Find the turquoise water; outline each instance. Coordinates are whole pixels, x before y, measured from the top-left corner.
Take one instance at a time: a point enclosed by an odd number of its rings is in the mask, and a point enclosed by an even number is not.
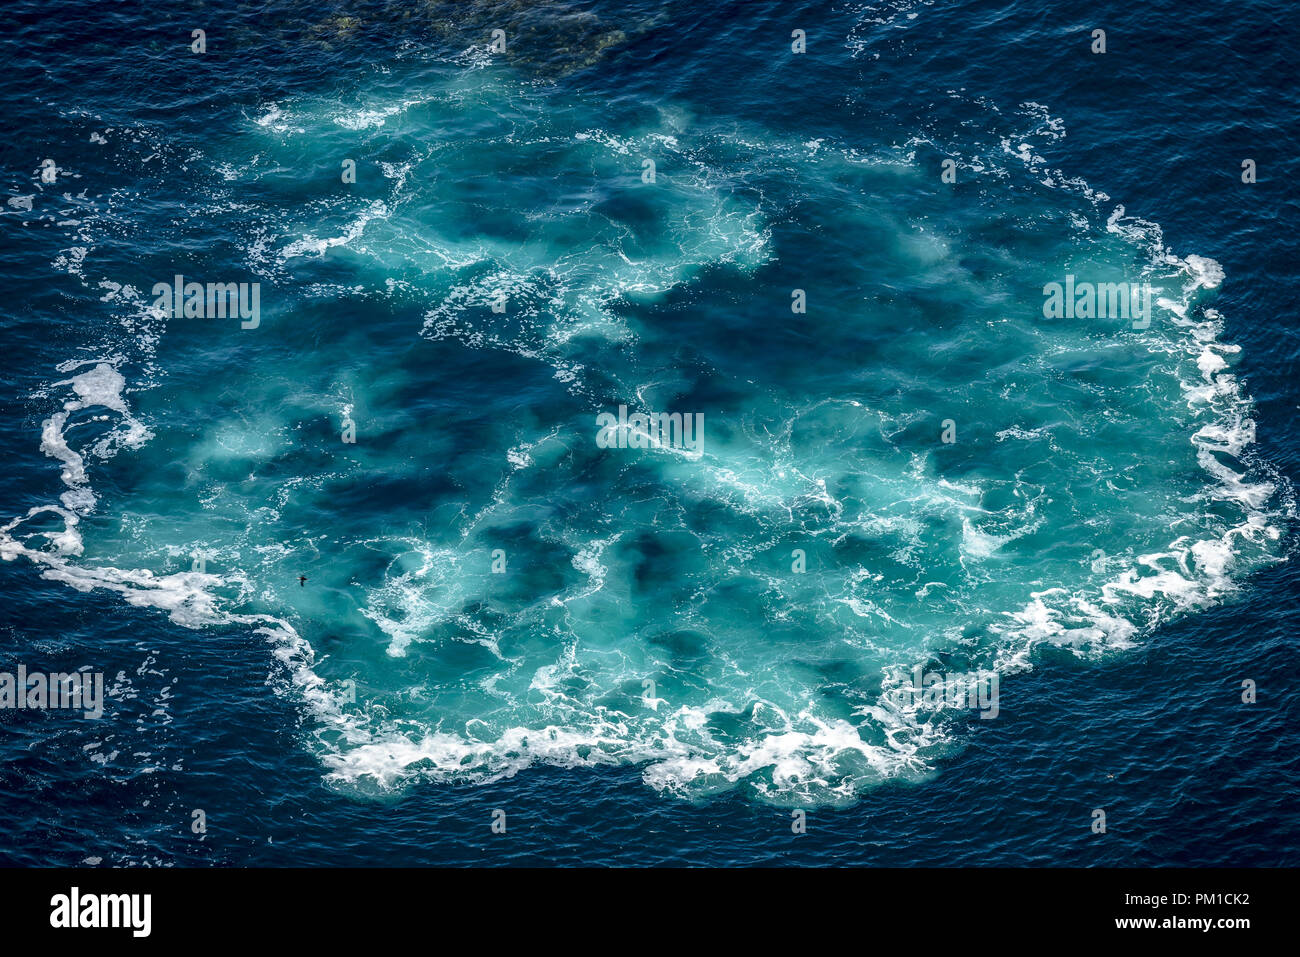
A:
[[[151,249],[108,292],[132,339],[116,357],[69,360],[47,397],[69,411],[46,421],[42,448],[63,465],[62,504],[10,525],[3,547],[78,589],[105,588],[193,629],[234,622],[258,629],[286,666],[281,688],[310,709],[304,737],[330,785],[369,795],[422,780],[488,782],[535,765],[638,764],[649,787],[685,799],[737,788],[757,799],[790,806],[845,804],[885,779],[923,779],[960,743],[968,709],[915,701],[905,693],[916,666],[954,680],[1028,670],[1039,645],[1062,645],[1085,659],[1123,652],[1160,624],[1230,595],[1246,575],[1278,559],[1281,500],[1273,483],[1240,463],[1254,430],[1213,299],[1224,274],[1213,260],[1166,251],[1157,229],[1046,169],[1035,151],[1062,133],[1042,107],[1024,107],[1019,137],[981,145],[946,184],[933,143],[789,134],[663,102],[651,105],[556,97],[479,49],[453,65],[419,62],[346,83],[347,95],[294,96],[244,112],[234,131],[187,161],[196,190],[190,255]],[[1158,288],[1150,329],[1115,319],[1044,319],[1044,286],[1070,275]],[[235,319],[166,318],[148,290],[176,273],[198,281],[260,281],[261,325],[243,330]],[[701,448],[601,449],[595,416],[619,406],[704,416]]]

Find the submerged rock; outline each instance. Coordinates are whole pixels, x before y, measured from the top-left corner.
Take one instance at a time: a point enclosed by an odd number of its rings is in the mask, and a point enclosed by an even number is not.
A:
[[[539,76],[555,78],[595,65],[627,42],[653,28],[664,16],[632,18],[616,9],[596,11],[591,3],[535,0],[427,0],[367,3],[350,0],[334,4],[294,3],[281,8],[278,19],[268,19],[263,12],[249,11],[249,21],[231,31],[241,44],[266,40],[268,36],[288,45],[305,44],[330,51],[357,40],[431,42],[453,55],[476,48],[497,57],[514,67]]]

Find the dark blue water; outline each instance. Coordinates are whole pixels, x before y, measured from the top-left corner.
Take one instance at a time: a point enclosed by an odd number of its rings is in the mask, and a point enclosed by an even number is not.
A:
[[[457,864],[1294,865],[1297,861],[1296,586],[1286,488],[1297,472],[1294,300],[1297,279],[1296,14],[1284,3],[1249,3],[1223,15],[1174,5],[1016,4],[481,4],[149,7],[15,4],[5,36],[2,271],[10,289],[0,410],[3,522],[90,488],[94,507],[75,501],[85,552],[64,564],[18,555],[2,563],[4,669],[103,671],[110,688],[106,718],[91,722],[56,711],[0,711],[0,812],[8,864]],[[1214,301],[1241,394],[1254,399],[1255,442],[1231,466],[1277,490],[1266,510],[1282,538],[1236,560],[1205,601],[1120,604],[1132,639],[1004,642],[991,630],[1028,584],[1101,592],[1078,568],[1094,550],[1151,552],[1161,524],[1217,531],[1235,521],[1196,468],[1180,393],[1151,386],[1167,360],[1144,338],[1086,356],[1065,338],[1019,352],[984,323],[1034,304],[1047,267],[1121,262],[1106,219],[1121,204],[1178,257],[1203,256],[1223,267]],[[896,770],[846,762],[810,780],[735,768],[749,738],[680,739],[689,754],[718,762],[726,781],[685,777],[655,718],[575,757],[473,751],[461,776],[430,733],[562,723],[576,731],[641,695],[639,675],[654,673],[668,702],[761,699],[792,709],[813,696],[813,725],[828,725],[878,694],[887,667],[932,659],[975,671],[1023,649],[1031,666],[1002,669],[999,718],[949,726]],[[898,423],[902,453],[922,448],[909,414],[952,395],[976,439],[933,473],[960,487],[1018,470],[1070,508],[1023,527],[980,526],[1007,543],[981,555],[978,534],[945,548],[945,512],[895,513],[847,477],[867,467],[840,450],[873,438],[812,400],[847,393]],[[699,490],[683,465],[613,472],[568,438],[574,422],[684,370],[656,399],[718,420],[716,465],[740,472],[758,506]],[[872,568],[870,597],[903,623],[840,646],[860,623],[833,601],[799,615],[824,589],[767,592],[689,546],[790,549],[826,529],[811,557]],[[84,361],[120,370],[133,417],[154,433],[92,462],[88,484],[66,483],[40,439]],[[266,337],[153,322],[124,302],[123,284],[147,291],[177,261],[189,272],[295,290],[266,304]],[[841,504],[921,523],[914,540],[852,538],[787,487],[752,479],[745,437],[787,415],[834,440],[790,447],[793,465],[825,476]],[[613,228],[546,217],[617,166],[618,147],[588,153],[588,129],[640,148],[671,131],[682,149],[663,165],[667,199],[611,193],[597,205]],[[308,673],[249,617],[285,622],[310,643],[325,681],[357,680],[372,751],[352,741],[296,680]],[[421,336],[430,309],[501,274],[535,286],[536,312],[508,315],[482,348],[462,323],[492,322],[490,312],[458,313],[446,337]],[[218,553],[220,614],[200,615],[190,591],[180,609],[103,569],[176,573],[198,540]],[[555,712],[536,695],[550,595],[572,604],[576,647],[596,650]],[[530,569],[503,599],[473,576],[454,536],[480,550],[500,541]],[[338,157],[354,133],[370,164],[407,165],[412,187],[366,178],[336,207]],[[527,672],[500,676],[504,704],[476,697],[496,662],[455,637],[483,625]],[[1003,358],[1032,372],[1006,403],[1040,419],[981,421],[1000,395],[977,384]],[[588,608],[578,552],[621,531],[598,559],[629,589]],[[1056,454],[1015,459],[994,431],[1037,424],[1056,433]],[[833,318],[809,329],[778,315],[797,285],[821,291]],[[284,256],[287,242],[340,236],[373,201],[386,211],[321,256]],[[1068,427],[1107,403],[1131,431],[1069,441]],[[966,576],[959,606],[928,606],[911,596],[932,576]],[[819,151],[899,158],[899,174],[817,165]],[[425,256],[490,240],[494,253],[450,277]],[[492,463],[519,442],[545,467],[507,481]],[[424,748],[383,777],[392,720]],[[355,409],[362,439],[354,450],[333,442],[339,403]],[[1082,478],[1067,465],[1091,445],[1114,473]],[[510,51],[487,67],[474,50],[500,24]],[[74,448],[113,434],[73,409]],[[938,620],[966,629],[954,647],[915,637]],[[544,283],[526,251],[540,247],[569,271]],[[953,239],[941,257],[909,244],[921,226]],[[936,171],[945,156],[960,157],[958,191],[944,192]],[[1034,363],[1060,347],[1070,356],[1071,380]],[[339,125],[424,94],[436,104]],[[449,578],[414,566],[431,555],[465,571]],[[791,808],[808,808],[807,834],[791,833]],[[790,30],[807,31],[808,53],[790,56]],[[284,434],[295,443],[266,451],[252,438]],[[39,182],[45,156],[63,170],[54,185]],[[208,53],[189,52],[192,29],[207,29]],[[484,508],[490,534],[457,524]],[[1107,54],[1088,50],[1096,27],[1107,30]],[[1111,477],[1124,494],[1084,496]],[[863,729],[869,755],[893,752]],[[947,341],[970,351],[929,361]],[[687,159],[707,173],[684,187]],[[866,332],[853,309],[874,302]]]

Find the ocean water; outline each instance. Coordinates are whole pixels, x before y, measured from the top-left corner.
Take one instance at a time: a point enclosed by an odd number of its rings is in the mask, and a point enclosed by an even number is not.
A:
[[[39,864],[1295,864],[1297,860],[1294,550],[1296,193],[1295,14],[1283,3],[1248,3],[1229,18],[1172,5],[973,3],[482,3],[209,4],[171,9],[18,3],[4,47],[9,114],[0,264],[11,286],[0,424],[8,456],[0,512],[6,670],[103,672],[104,717],[4,709],[0,821],[31,839],[6,851],[5,862]],[[700,416],[692,443],[604,448],[597,417],[620,409]],[[1149,314],[1045,315],[1045,286],[1068,281],[1148,289]],[[176,282],[258,284],[256,313],[169,316],[164,292]],[[997,690],[994,702],[912,691],[925,688]]]

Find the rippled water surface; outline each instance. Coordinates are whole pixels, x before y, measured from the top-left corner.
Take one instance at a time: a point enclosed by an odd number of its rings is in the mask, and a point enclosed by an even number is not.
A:
[[[1285,7],[1252,3],[1229,23],[1182,11],[1009,4],[526,4],[213,5],[168,13],[72,4],[56,24],[22,3],[5,47],[10,112],[1,264],[16,292],[5,315],[3,531],[6,667],[105,672],[105,719],[4,711],[6,822],[45,834],[45,845],[8,859],[36,863],[1294,863],[1295,681],[1292,521],[1295,228],[1295,112],[1286,42],[1261,36]],[[620,409],[699,416],[696,442],[606,449],[596,418]],[[1045,286],[1069,281],[1147,289],[1149,314],[1045,315]],[[164,302],[175,279],[257,285],[257,315],[169,316]],[[790,809],[810,811],[810,832],[792,843]],[[1088,829],[1098,806],[1113,822],[1105,841]],[[509,839],[488,829],[495,808],[510,817]],[[1096,24],[1108,28],[1108,53],[1089,51]],[[1224,83],[1231,64],[1251,64],[1248,81]],[[990,707],[952,690],[994,690]]]

